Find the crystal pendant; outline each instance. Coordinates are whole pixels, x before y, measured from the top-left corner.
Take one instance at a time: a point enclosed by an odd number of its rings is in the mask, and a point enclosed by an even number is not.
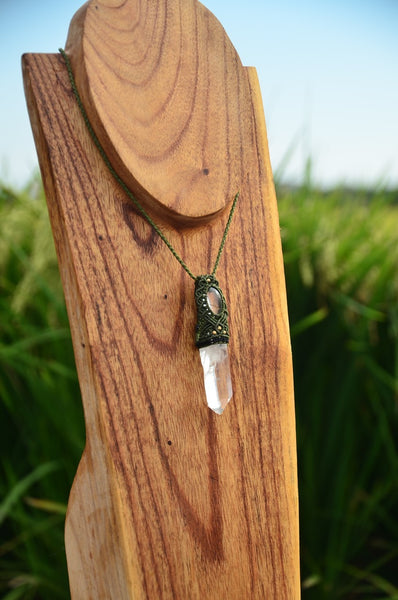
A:
[[[228,351],[229,332],[228,323],[228,313],[224,296],[214,275],[204,275],[196,278],[195,285],[195,297],[198,315],[196,330],[196,344],[200,351],[200,355],[204,373],[204,380],[207,403],[209,407],[218,414],[221,414],[232,396],[232,387]]]
[[[200,355],[204,373],[204,378],[205,390],[208,407],[218,414],[222,414],[227,404],[232,396],[232,387],[229,362],[228,348],[227,344],[215,344],[213,345],[200,348]]]

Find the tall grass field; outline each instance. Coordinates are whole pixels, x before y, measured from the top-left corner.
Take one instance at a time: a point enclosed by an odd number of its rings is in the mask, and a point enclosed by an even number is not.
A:
[[[318,191],[307,182],[299,188],[277,187],[294,360],[299,474],[302,588],[304,600],[341,599],[398,599],[398,193],[382,190],[348,190]],[[0,182],[0,596],[5,600],[30,599],[50,600],[69,598],[63,535],[63,528],[68,494],[84,444],[83,415],[66,312],[43,192],[39,177],[34,177],[24,190],[13,190]]]

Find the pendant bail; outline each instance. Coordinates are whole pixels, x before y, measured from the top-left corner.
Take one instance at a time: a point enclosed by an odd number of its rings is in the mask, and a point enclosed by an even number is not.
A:
[[[197,347],[201,348],[215,344],[228,344],[229,340],[228,313],[226,302],[217,280],[213,275],[207,274],[196,277],[195,284],[195,298],[197,309],[197,320],[195,342]]]

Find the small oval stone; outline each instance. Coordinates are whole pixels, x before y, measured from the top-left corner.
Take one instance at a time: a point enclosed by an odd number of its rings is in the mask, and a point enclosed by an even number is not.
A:
[[[220,313],[222,309],[222,301],[221,296],[219,292],[216,288],[212,287],[210,287],[207,293],[207,303],[212,312],[216,315],[220,314]]]

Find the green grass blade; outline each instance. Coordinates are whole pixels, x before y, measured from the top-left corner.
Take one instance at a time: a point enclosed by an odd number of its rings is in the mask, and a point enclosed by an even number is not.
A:
[[[40,465],[34,469],[31,473],[16,483],[1,503],[0,506],[0,525],[6,519],[15,503],[19,501],[32,485],[52,472],[59,468],[59,464],[52,462],[48,462],[48,463]]]

